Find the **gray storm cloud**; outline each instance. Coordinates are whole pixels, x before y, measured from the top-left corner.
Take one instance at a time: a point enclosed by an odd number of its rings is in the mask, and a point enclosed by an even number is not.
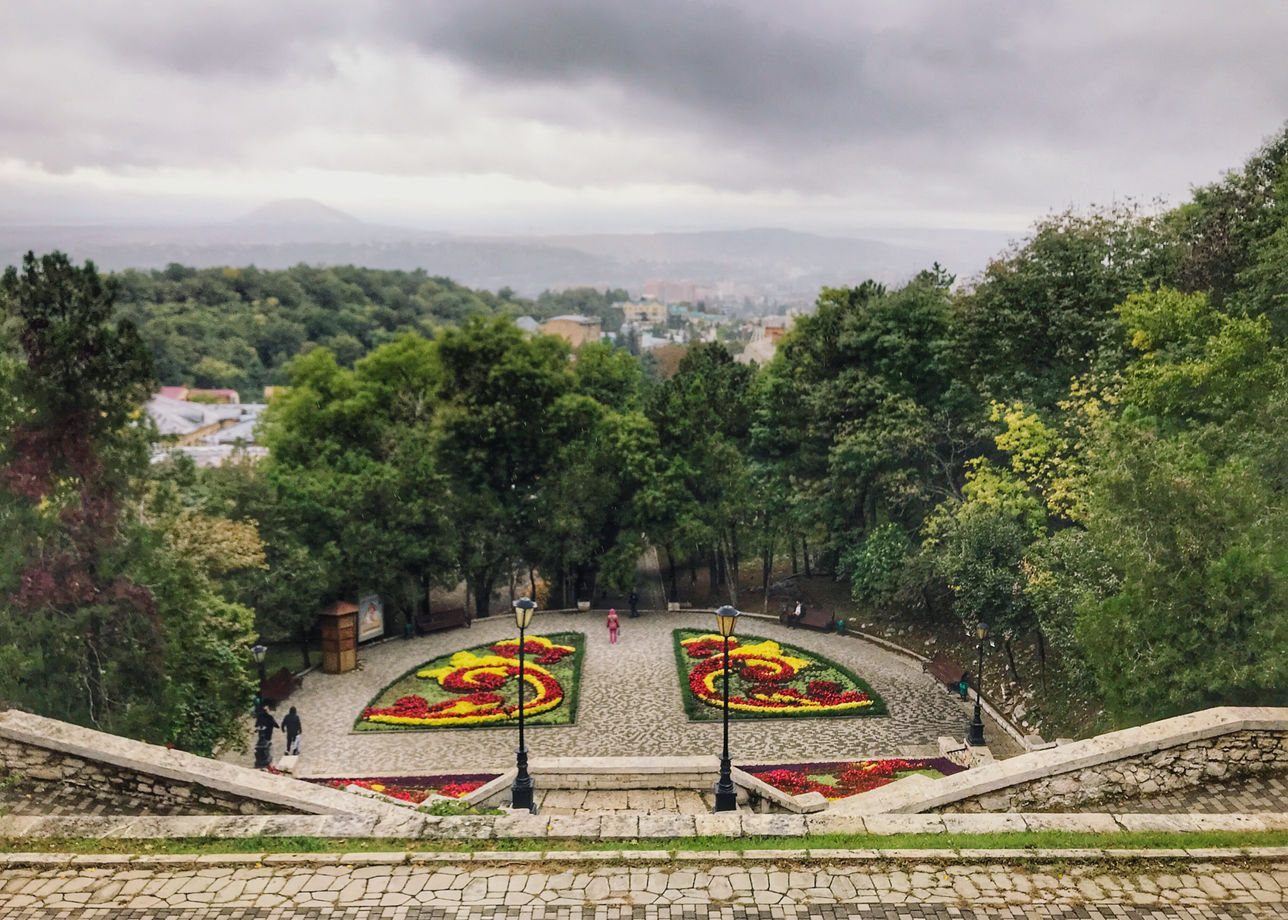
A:
[[[143,0],[126,5],[49,0],[12,9],[0,45],[0,158],[62,175],[77,170],[314,170],[421,178],[474,172],[562,188],[689,184],[727,193],[857,194],[877,189],[890,199],[979,209],[1033,209],[1111,192],[1148,196],[1216,178],[1288,117],[1287,3],[1190,0],[875,3],[676,0],[448,0],[418,5],[397,0],[180,3]]]

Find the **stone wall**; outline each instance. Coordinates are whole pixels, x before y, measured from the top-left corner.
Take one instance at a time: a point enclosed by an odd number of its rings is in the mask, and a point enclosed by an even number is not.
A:
[[[0,812],[8,807],[11,818],[26,815],[153,815],[188,816],[233,815],[226,820],[259,820],[251,816],[285,816],[293,814],[368,816],[389,827],[405,822],[409,809],[401,804],[373,800],[320,785],[162,747],[15,710],[0,710]]]
[[[1085,809],[1091,805],[1122,805],[1129,808],[1131,799],[1196,786],[1208,780],[1271,771],[1288,771],[1288,732],[1272,730],[1246,730],[1191,741],[1168,748],[1035,779],[960,800],[934,809],[938,813],[1016,812],[1054,812]]]
[[[130,769],[0,737],[0,784],[7,791],[0,791],[0,806],[8,796],[36,795],[60,804],[79,804],[84,813],[179,815],[240,814],[266,814],[293,811],[277,805],[207,788],[198,783],[146,774]]]

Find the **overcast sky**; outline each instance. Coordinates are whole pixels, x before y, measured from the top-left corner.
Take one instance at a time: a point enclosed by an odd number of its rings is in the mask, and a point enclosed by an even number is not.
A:
[[[1288,3],[1283,0],[989,0],[898,0],[894,2],[619,0],[343,0],[1,0],[0,86],[0,223],[123,222],[227,219],[277,197],[311,197],[367,220],[457,231],[640,230],[762,226],[842,232],[873,226],[923,226],[1021,230],[1047,211],[1129,198],[1177,200],[1240,163],[1288,118]]]

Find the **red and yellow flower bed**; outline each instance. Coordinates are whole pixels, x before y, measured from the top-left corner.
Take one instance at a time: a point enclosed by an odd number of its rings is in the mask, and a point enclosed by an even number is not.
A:
[[[744,636],[729,638],[729,708],[732,717],[844,716],[886,714],[884,703],[859,677],[819,654],[758,637]],[[674,632],[677,662],[684,692],[686,711],[693,720],[721,719],[724,702],[724,641],[721,636],[692,630],[678,630]]]
[[[525,720],[538,724],[567,724],[575,717],[575,691],[585,638],[577,632],[550,636],[525,636],[522,695],[519,686],[519,650],[517,638],[462,650],[415,668],[381,691],[363,711],[354,728],[359,730],[398,728],[413,729],[507,724],[518,719],[521,695]]]
[[[459,798],[472,792],[494,778],[497,774],[468,774],[464,775],[413,776],[346,778],[306,778],[311,782],[341,789],[353,785],[397,799],[419,805],[434,794],[451,798]]]
[[[869,791],[913,773],[922,773],[934,779],[961,771],[962,767],[944,758],[921,758],[907,759],[891,758],[853,762],[836,762],[742,767],[745,771],[774,787],[791,795],[819,792],[831,801]]]

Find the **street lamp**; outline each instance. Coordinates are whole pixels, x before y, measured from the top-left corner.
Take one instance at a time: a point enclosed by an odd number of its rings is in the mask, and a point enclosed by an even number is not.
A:
[[[973,746],[985,746],[985,742],[981,708],[982,666],[985,642],[989,634],[988,625],[979,622],[974,630],[979,644],[979,653],[976,677],[976,698],[973,718],[968,728],[967,744]]]
[[[525,632],[530,623],[537,604],[529,598],[525,597],[513,602],[516,624],[519,630],[519,701],[518,705],[519,739],[517,754],[517,774],[512,786],[512,808],[531,810],[533,806],[534,781],[527,771],[528,753],[524,738],[524,698],[525,694],[524,657]]]
[[[720,776],[714,789],[715,795],[715,812],[734,811],[737,807],[737,795],[731,776],[731,761],[729,749],[729,639],[734,633],[739,611],[730,605],[725,605],[715,610],[720,634],[724,639],[723,660],[723,748],[720,765]]]
[[[256,699],[257,705],[262,702],[263,689],[266,679],[265,664],[264,664],[267,651],[267,647],[261,644],[256,644],[251,649],[251,654],[257,666],[259,680]]]

